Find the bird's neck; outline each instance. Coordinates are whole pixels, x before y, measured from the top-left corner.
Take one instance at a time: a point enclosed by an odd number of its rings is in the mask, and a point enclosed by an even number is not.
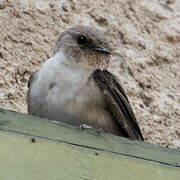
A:
[[[75,61],[72,60],[74,59],[69,59],[64,53],[60,51],[61,52],[58,52],[55,56],[56,60],[57,58],[58,64],[60,67],[72,72],[72,76],[74,74],[79,74],[79,76],[81,75],[85,77],[85,78],[91,76],[91,74],[92,74],[94,70],[91,68],[87,66],[83,63],[83,64],[78,63]]]

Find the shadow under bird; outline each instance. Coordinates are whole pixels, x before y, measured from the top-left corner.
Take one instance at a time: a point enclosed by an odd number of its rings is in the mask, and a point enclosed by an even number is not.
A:
[[[54,56],[46,61],[40,70],[32,74],[29,81],[28,86],[29,87],[27,96],[28,110],[29,114],[49,119],[63,122],[79,126],[83,124],[97,129],[101,128],[105,132],[121,136],[127,137],[134,140],[144,140],[129,101],[122,87],[119,83],[115,76],[106,70],[109,63],[111,53],[108,41],[107,41],[104,33],[92,27],[86,26],[77,26],[66,30],[62,33],[56,43],[54,50]]]

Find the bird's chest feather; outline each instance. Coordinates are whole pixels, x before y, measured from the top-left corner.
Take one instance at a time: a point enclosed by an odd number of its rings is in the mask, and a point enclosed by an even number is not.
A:
[[[33,115],[37,115],[48,119],[55,120],[72,124],[76,125],[85,124],[98,128],[101,127],[107,129],[104,127],[109,127],[109,123],[111,123],[111,116],[107,110],[104,98],[99,88],[91,75],[92,75],[92,72],[86,71],[79,69],[74,69],[70,67],[66,66],[62,64],[59,65],[58,61],[54,58],[52,58],[45,63],[42,68],[38,73],[38,77],[36,81],[31,88],[31,103]]]
[[[89,74],[80,70],[76,71],[71,70],[73,69],[63,68],[58,75],[59,76],[56,75],[51,85],[47,94],[47,100],[49,112],[53,112],[56,111],[71,114],[75,114],[80,113],[86,109],[89,104],[96,104],[101,102],[102,100],[101,94],[93,79],[91,78]]]
[[[47,61],[39,72],[37,81],[33,84],[31,94],[31,102],[33,109],[34,113],[32,114],[50,119],[57,120],[68,123],[75,124],[79,124],[83,123],[94,122],[99,117],[108,117],[104,108],[104,103],[103,96],[100,90],[94,80],[92,76],[91,77],[92,72],[86,71],[79,69],[74,69],[68,66],[63,65],[58,63],[55,58]],[[35,106],[36,107],[41,110],[36,110]]]

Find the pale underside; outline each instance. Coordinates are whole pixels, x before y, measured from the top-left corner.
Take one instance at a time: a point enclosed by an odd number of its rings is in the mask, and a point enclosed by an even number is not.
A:
[[[35,73],[31,79],[28,98],[28,108],[30,114],[42,117],[49,119],[63,122],[75,125],[87,124],[95,128],[102,128],[106,132],[113,133],[111,134],[122,135],[118,128],[117,123],[113,118],[105,103],[102,93],[92,77],[92,71],[86,71],[82,68],[78,69],[72,65],[70,68],[68,61],[66,61],[66,58],[61,52],[56,54],[53,58],[49,59],[43,66],[40,71]]]

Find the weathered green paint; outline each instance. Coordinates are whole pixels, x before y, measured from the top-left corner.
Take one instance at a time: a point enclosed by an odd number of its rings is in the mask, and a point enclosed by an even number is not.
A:
[[[126,139],[103,133],[99,134],[93,131],[80,131],[78,127],[76,127],[60,123],[56,123],[43,119],[0,109],[0,179],[5,180],[24,179],[29,180],[35,179],[39,180],[72,179],[109,179],[148,180],[156,179],[159,180],[180,179],[180,151],[162,147],[143,142],[133,141]],[[35,143],[31,142],[32,136],[36,139]]]
[[[5,180],[53,180],[57,179],[70,180],[70,179],[74,180],[78,179],[87,180],[106,180],[110,179],[113,180],[122,180],[126,179],[131,180],[147,180],[145,179],[154,180],[180,180],[180,169],[159,164],[145,161],[134,158],[127,157],[111,153],[89,149],[90,148],[79,147],[40,138],[36,138],[36,142],[34,143],[31,142],[31,136],[27,136],[20,134],[16,133],[4,132],[0,131],[0,154],[1,152],[0,161],[0,179]]]

